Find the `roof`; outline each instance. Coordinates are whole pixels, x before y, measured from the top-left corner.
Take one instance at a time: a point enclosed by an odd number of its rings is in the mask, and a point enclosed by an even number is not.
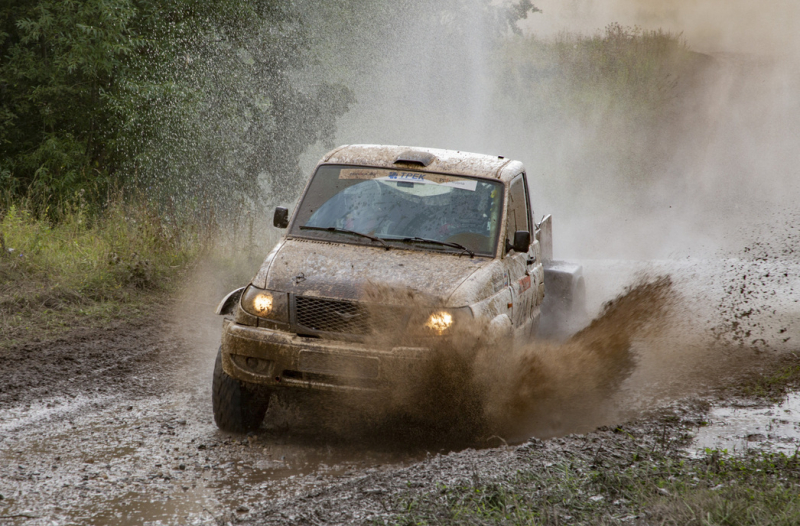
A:
[[[392,168],[402,167],[416,171],[451,174],[496,179],[507,181],[524,170],[522,163],[502,157],[451,150],[429,148],[388,145],[346,145],[333,150],[324,156],[320,164],[344,164]],[[409,161],[398,161],[398,157]]]

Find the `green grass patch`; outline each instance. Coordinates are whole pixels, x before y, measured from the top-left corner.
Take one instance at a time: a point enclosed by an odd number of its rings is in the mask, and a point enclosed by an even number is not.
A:
[[[91,216],[77,206],[56,224],[36,216],[27,209],[12,205],[0,221],[0,233],[3,252],[0,258],[0,281],[5,291],[12,294],[3,300],[19,303],[34,301],[43,293],[52,299],[52,303],[78,301],[83,299],[102,300],[123,298],[133,289],[155,288],[163,285],[174,272],[193,258],[200,248],[196,232],[184,230],[183,225],[170,225],[149,207],[114,204],[97,216]],[[15,291],[20,280],[38,284],[39,291],[28,290]]]
[[[800,359],[793,353],[782,358],[784,364],[775,371],[764,374],[741,386],[741,392],[744,396],[751,397],[762,398],[774,403],[778,403],[782,401],[790,391],[795,390],[800,386]]]
[[[637,438],[623,437],[633,442],[624,445],[633,451],[626,455],[610,450],[607,455],[582,456],[564,452],[559,460],[545,462],[536,450],[530,456],[530,468],[489,481],[473,480],[473,483],[452,487],[440,485],[432,492],[404,496],[393,503],[393,511],[398,514],[389,523],[419,525],[446,524],[503,525],[610,524],[719,525],[800,525],[800,457],[754,452],[735,457],[723,451],[708,450],[697,458],[689,458],[679,450],[663,451],[637,446]]]
[[[77,326],[96,326],[118,318],[128,318],[144,311],[157,295],[167,289],[172,278],[197,256],[202,247],[196,232],[168,222],[145,205],[135,206],[120,202],[110,204],[101,214],[91,215],[81,206],[71,207],[58,223],[51,222],[45,215],[37,216],[25,205],[11,205],[0,218],[0,325],[3,335],[3,345],[50,336]]]
[[[80,205],[69,208],[57,223],[49,220],[46,213],[36,215],[33,208],[24,204],[11,205],[0,216],[0,333],[0,346],[5,347],[26,341],[50,338],[73,328],[103,326],[114,320],[129,319],[151,313],[154,306],[164,303],[202,260],[206,274],[239,287],[254,274],[266,250],[266,245],[254,243],[254,213],[242,213],[240,223],[222,229],[215,220],[200,221],[197,214],[190,210],[180,214],[165,214],[143,201],[128,204],[120,199],[107,205],[102,212],[92,214]]]

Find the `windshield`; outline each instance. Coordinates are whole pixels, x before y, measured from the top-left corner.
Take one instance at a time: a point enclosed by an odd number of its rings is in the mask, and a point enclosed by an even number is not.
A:
[[[294,236],[354,243],[377,244],[366,236],[342,235],[344,230],[378,238],[393,246],[403,246],[435,251],[472,252],[478,255],[494,255],[497,241],[503,200],[503,185],[498,182],[447,175],[408,171],[333,165],[325,165],[319,167],[301,203],[290,233]],[[433,242],[449,243],[450,246]]]

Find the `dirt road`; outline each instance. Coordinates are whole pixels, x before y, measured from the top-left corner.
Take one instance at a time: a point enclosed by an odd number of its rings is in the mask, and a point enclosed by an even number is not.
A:
[[[294,419],[292,432],[280,431],[281,415],[271,417],[272,426],[246,437],[229,435],[216,430],[210,410],[210,380],[216,348],[197,344],[218,338],[219,321],[213,315],[191,319],[197,326],[192,337],[183,337],[186,318],[173,323],[163,321],[159,311],[150,317],[118,325],[99,332],[74,332],[59,340],[15,347],[0,358],[3,381],[0,391],[0,521],[16,520],[32,524],[141,524],[150,520],[171,523],[211,523],[227,515],[246,516],[246,509],[266,497],[315,486],[307,480],[295,482],[296,477],[313,472],[322,477],[385,464],[395,464],[420,458],[425,455],[388,447],[367,450],[332,437],[319,436],[300,419]]]
[[[408,492],[422,492],[475,479],[500,480],[519,469],[551,464],[575,454],[613,460],[634,447],[628,437],[637,437],[638,443],[676,450],[686,446],[689,435],[707,417],[709,396],[741,371],[739,357],[730,358],[730,374],[700,387],[698,366],[714,356],[688,363],[680,351],[664,357],[663,337],[655,344],[636,342],[640,363],[612,402],[622,409],[611,413],[607,425],[627,422],[624,435],[609,429],[507,447],[499,437],[468,445],[411,443],[405,437],[369,426],[330,429],[303,415],[295,404],[283,403],[273,406],[262,429],[247,436],[228,435],[215,428],[210,409],[210,381],[220,326],[207,299],[191,305],[182,297],[148,315],[97,331],[71,330],[62,339],[13,347],[0,355],[0,522],[12,524],[215,524],[228,522],[291,523],[298,521],[344,523],[394,517]],[[704,334],[726,322],[735,322],[723,336],[735,342],[740,328],[761,327],[763,343],[747,344],[748,356],[763,346],[762,365],[770,361],[782,344],[786,350],[799,329],[789,321],[798,319],[796,284],[796,264],[747,262],[690,264],[649,264],[649,273],[669,271],[678,283],[704,281],[709,297],[716,297],[718,316],[702,329]],[[593,310],[641,270],[639,265],[587,261],[587,274],[603,285],[589,290]],[[732,276],[741,281],[743,264],[752,278],[773,285],[757,289],[765,296],[750,303],[724,303]],[[748,310],[760,302],[775,307],[761,316]],[[564,432],[582,429],[579,421]],[[698,287],[689,287],[698,302]],[[663,373],[675,365],[674,375]],[[707,277],[719,277],[715,285]]]

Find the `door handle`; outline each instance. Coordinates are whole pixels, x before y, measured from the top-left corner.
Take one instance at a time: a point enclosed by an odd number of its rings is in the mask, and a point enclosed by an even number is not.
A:
[[[536,262],[536,258],[534,255],[533,257],[529,256],[527,260],[527,265],[531,265],[535,263]]]

